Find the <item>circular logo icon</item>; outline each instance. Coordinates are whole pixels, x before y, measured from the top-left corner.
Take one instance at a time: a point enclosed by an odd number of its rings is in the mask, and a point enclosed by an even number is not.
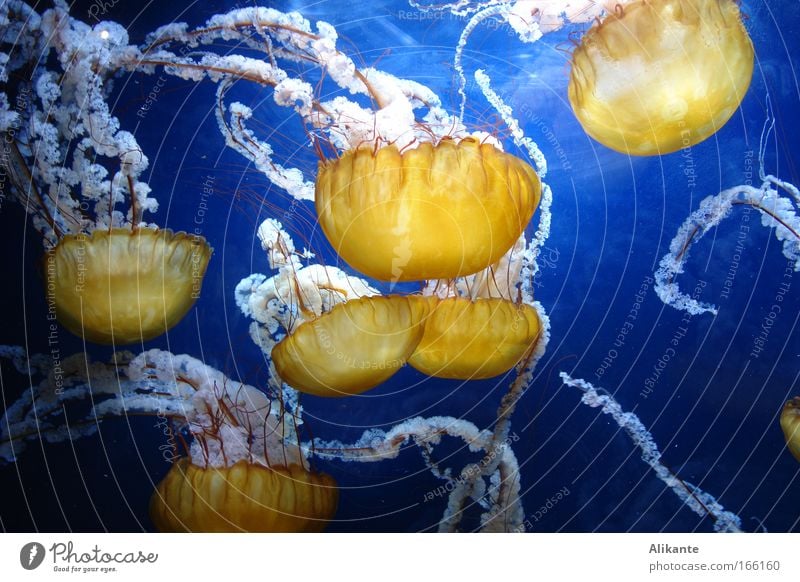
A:
[[[45,557],[45,549],[43,545],[37,542],[30,542],[23,546],[20,552],[20,562],[23,568],[27,570],[33,570],[41,565]]]

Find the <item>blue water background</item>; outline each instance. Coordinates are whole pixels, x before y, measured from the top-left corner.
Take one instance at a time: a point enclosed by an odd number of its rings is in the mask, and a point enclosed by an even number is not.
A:
[[[571,28],[529,45],[521,43],[506,26],[478,26],[463,57],[469,79],[478,67],[488,71],[496,91],[515,109],[527,135],[539,143],[551,166],[547,179],[554,192],[553,223],[535,293],[551,316],[552,341],[512,419],[526,516],[533,531],[712,531],[713,521],[690,512],[654,475],[613,420],[581,404],[578,390],[561,386],[557,373],[563,370],[605,387],[650,428],[671,471],[718,497],[725,507],[743,517],[745,530],[796,531],[800,528],[800,465],[786,452],[777,417],[786,398],[800,394],[800,274],[784,279],[785,262],[779,243],[751,212],[747,224],[740,209],[695,247],[680,285],[690,292],[700,280],[706,283],[700,299],[720,305],[719,314],[694,317],[686,324],[682,313],[661,304],[648,281],[678,227],[705,196],[752,179],[768,92],[778,124],[766,156],[767,171],[798,184],[800,176],[794,161],[800,151],[797,57],[800,47],[800,3],[751,1],[741,3],[758,58],[752,83],[741,109],[716,135],[688,152],[697,177],[692,184],[686,173],[689,158],[681,152],[659,158],[628,158],[591,141],[576,122],[566,98]],[[214,86],[168,79],[155,107],[143,119],[136,115],[159,76],[125,75],[118,80],[112,109],[150,157],[147,179],[162,205],[153,221],[176,230],[200,229],[215,249],[200,300],[188,316],[165,336],[146,344],[198,357],[236,379],[263,387],[266,377],[264,357],[248,336],[248,324],[233,302],[234,285],[252,272],[270,273],[254,229],[268,215],[282,219],[292,202],[224,144],[213,116]],[[98,436],[60,445],[31,443],[18,464],[0,467],[0,530],[132,531],[153,529],[146,512],[149,496],[169,467],[157,450],[166,440],[150,417],[105,421]],[[365,64],[429,85],[454,112],[458,104],[452,67],[454,48],[466,20],[454,17],[411,19],[409,4],[381,0],[358,5],[330,0],[317,2],[274,2],[269,5],[333,23],[340,33],[342,48]],[[411,416],[452,415],[489,428],[512,377],[464,383],[426,378],[406,368],[388,383],[362,396],[338,400],[304,397],[305,421],[317,437],[353,442],[368,427],[387,428]],[[444,484],[427,471],[417,450],[411,446],[398,459],[366,465],[317,460],[317,467],[333,475],[342,487],[339,511],[330,531],[415,531],[435,529],[444,508],[444,497],[425,502],[426,493]],[[19,207],[6,202],[0,213],[4,308],[0,344],[27,345],[31,353],[48,351],[42,282],[35,267],[42,245]],[[256,108],[255,129],[274,142],[285,161],[313,173],[316,161],[296,116],[272,103],[269,89],[241,85],[234,97]],[[106,15],[128,27],[132,43],[171,19],[197,25],[234,5],[211,2],[136,5],[120,1]],[[310,246],[328,265],[339,262],[314,222],[313,205],[304,202],[284,221],[299,247]],[[781,285],[787,279],[792,283],[760,356],[750,354]],[[468,123],[490,128],[493,112],[473,82],[468,83]],[[742,223],[751,226],[728,297],[722,296]],[[447,439],[434,456],[457,471],[470,458]],[[8,403],[26,389],[28,380],[3,367],[3,394]],[[621,348],[613,344],[640,291],[646,294],[633,327]],[[678,334],[678,345],[649,395],[644,393],[645,382]],[[63,354],[83,351],[81,340],[61,333]],[[206,211],[200,205],[203,185],[210,177],[215,186]],[[464,529],[477,526],[478,509],[467,513]],[[73,16],[87,15],[91,2],[74,5]],[[90,346],[91,354],[104,359],[110,350]],[[617,351],[610,366],[598,374],[611,349]],[[508,150],[525,156],[507,140]],[[553,503],[560,490],[570,493]]]

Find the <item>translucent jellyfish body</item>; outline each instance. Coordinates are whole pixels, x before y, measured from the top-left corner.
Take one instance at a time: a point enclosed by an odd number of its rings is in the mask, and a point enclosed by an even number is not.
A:
[[[338,501],[338,488],[333,478],[325,474],[311,472],[296,464],[285,467],[267,467],[241,461],[229,467],[199,467],[184,458],[174,464],[151,498],[150,516],[157,529],[162,532],[318,532],[323,530],[335,513]]]
[[[407,362],[423,335],[422,323],[430,311],[431,303],[427,298],[415,296],[372,296],[341,303],[319,318],[305,322],[272,349],[272,359],[281,378],[292,387],[304,392],[320,396],[347,396],[363,392],[380,384],[396,373]]]
[[[536,310],[529,306],[501,299],[479,299],[474,301],[464,298],[449,298],[439,302],[425,322],[425,332],[416,349],[409,359],[409,364],[419,371],[431,376],[461,380],[490,378],[506,372],[522,360],[535,344],[540,334],[540,322]]]
[[[346,396],[361,393],[386,381],[407,363],[426,375],[454,379],[483,379],[496,376],[509,370],[529,354],[540,334],[540,324],[537,312],[532,307],[501,299],[436,298],[425,296],[372,296],[342,303],[317,319],[303,323],[289,336],[275,346],[272,357],[281,379],[302,392],[323,396]]]
[[[167,230],[116,228],[109,230],[97,230],[89,235],[65,235],[53,250],[46,255],[43,265],[48,303],[54,304],[58,321],[73,333],[90,341],[103,344],[124,344],[144,341],[159,336],[179,322],[192,306],[199,294],[211,251],[205,239]]]
[[[435,145],[425,143],[401,153],[394,145],[375,150],[368,147],[348,151],[339,159],[320,164],[316,185],[316,206],[321,226],[337,253],[354,268],[376,279],[386,281],[407,281],[437,278],[452,278],[474,273],[496,262],[515,243],[533,215],[541,194],[541,184],[537,175],[527,163],[490,145],[469,138],[458,142],[447,138]]]
[[[781,426],[789,450],[796,459],[800,462],[800,397],[796,397],[786,403],[783,409],[780,419]]]
[[[749,86],[753,71],[754,53],[751,41],[742,23],[738,4],[732,0],[640,0],[621,7],[587,32],[573,55],[568,94],[573,110],[584,129],[592,138],[617,151],[634,155],[655,155],[666,154],[698,143],[712,135],[724,125],[737,109]]]

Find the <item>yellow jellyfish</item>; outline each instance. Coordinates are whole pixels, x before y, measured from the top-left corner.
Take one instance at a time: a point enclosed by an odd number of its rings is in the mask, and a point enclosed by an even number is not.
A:
[[[431,376],[454,379],[483,379],[493,377],[508,371],[530,353],[540,334],[540,323],[537,312],[530,306],[496,298],[466,299],[413,296],[371,296],[345,302],[318,318],[304,323],[272,349],[272,358],[280,377],[291,386],[305,393],[330,397],[359,394],[386,381],[407,363],[419,371]]]
[[[796,397],[785,404],[780,418],[781,427],[789,450],[796,459],[800,462],[800,397]]]
[[[335,480],[327,474],[312,472],[296,464],[285,467],[267,467],[241,461],[229,467],[200,467],[191,463],[188,458],[182,458],[174,464],[151,497],[150,516],[156,528],[162,532],[317,532],[322,531],[335,514],[338,501],[338,489]]]
[[[574,51],[568,93],[573,110],[588,135],[610,148],[631,155],[662,155],[699,143],[719,130],[735,112],[749,87],[753,71],[754,53],[752,43],[742,23],[738,4],[733,0],[639,0],[621,6],[585,34],[579,47]]]
[[[313,320],[306,321],[273,348],[271,356],[280,377],[292,387],[305,393],[332,397],[358,394],[378,385],[392,376],[407,362],[423,335],[422,323],[430,311],[431,300],[418,296],[369,296],[338,304],[329,312]]]
[[[409,359],[409,364],[419,371],[431,376],[462,380],[491,378],[506,372],[530,354],[540,334],[540,322],[536,310],[526,304],[519,304],[503,299],[485,298],[472,301],[465,298],[448,298],[440,301],[425,322],[425,331],[419,344]]]
[[[316,185],[316,207],[322,228],[337,253],[352,267],[376,279],[386,281],[407,281],[438,278],[453,278],[474,273],[494,263],[509,250],[526,227],[540,199],[541,184],[535,172],[527,163],[490,145],[470,138],[457,142],[447,138],[435,145],[425,143],[401,153],[394,145],[377,149],[366,147],[348,151],[340,159],[320,162]]]
[[[179,322],[192,306],[199,295],[211,250],[204,238],[152,228],[114,228],[109,230],[96,230],[90,234],[65,235],[44,259],[47,301],[54,306],[58,321],[73,333],[90,341],[103,344],[124,344],[144,341],[159,336]]]

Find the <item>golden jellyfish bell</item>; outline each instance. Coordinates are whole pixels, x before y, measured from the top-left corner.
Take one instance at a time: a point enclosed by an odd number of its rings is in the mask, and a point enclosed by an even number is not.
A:
[[[537,312],[530,306],[496,298],[471,300],[464,298],[448,298],[438,302],[425,323],[425,331],[422,339],[409,359],[409,364],[419,371],[431,376],[462,380],[491,378],[509,370],[529,354],[540,335],[540,322]]]
[[[71,332],[89,341],[104,344],[124,344],[145,341],[161,335],[180,321],[192,306],[199,295],[206,268],[212,252],[204,238],[152,228],[115,228],[108,230],[96,230],[90,234],[66,235],[46,256],[43,264],[48,302],[54,304],[58,321]]]
[[[624,5],[586,33],[573,55],[568,92],[573,111],[586,132],[593,138],[612,149],[632,155],[658,155],[670,153],[703,141],[722,127],[738,108],[750,84],[754,61],[754,48],[742,22],[739,8],[735,0],[639,0]]]
[[[285,467],[267,467],[240,461],[232,466],[219,468],[195,466],[185,457],[173,464],[167,475],[158,486],[150,500],[150,516],[156,528],[162,532],[317,532],[322,531],[335,514],[338,501],[338,489],[335,480],[326,474],[311,472],[296,464]]]
[[[425,143],[401,153],[394,145],[375,150],[364,147],[346,152],[340,159],[320,163],[316,184],[316,207],[322,229],[338,254],[355,269],[376,279],[386,281],[408,281],[438,278],[453,278],[474,273],[494,263],[511,248],[531,219],[541,195],[541,184],[535,172],[527,163],[490,145],[468,138],[460,142],[445,138],[436,145]]]
[[[796,459],[800,462],[800,397],[796,397],[785,404],[780,418],[781,427],[789,450]]]
[[[347,396],[361,393],[380,384],[396,373],[405,364],[422,337],[423,332],[422,323],[429,312],[431,303],[427,298],[416,296],[370,296],[338,304],[329,312],[316,319],[304,322],[273,348],[271,356],[280,377],[289,385],[305,393],[328,397]]]

